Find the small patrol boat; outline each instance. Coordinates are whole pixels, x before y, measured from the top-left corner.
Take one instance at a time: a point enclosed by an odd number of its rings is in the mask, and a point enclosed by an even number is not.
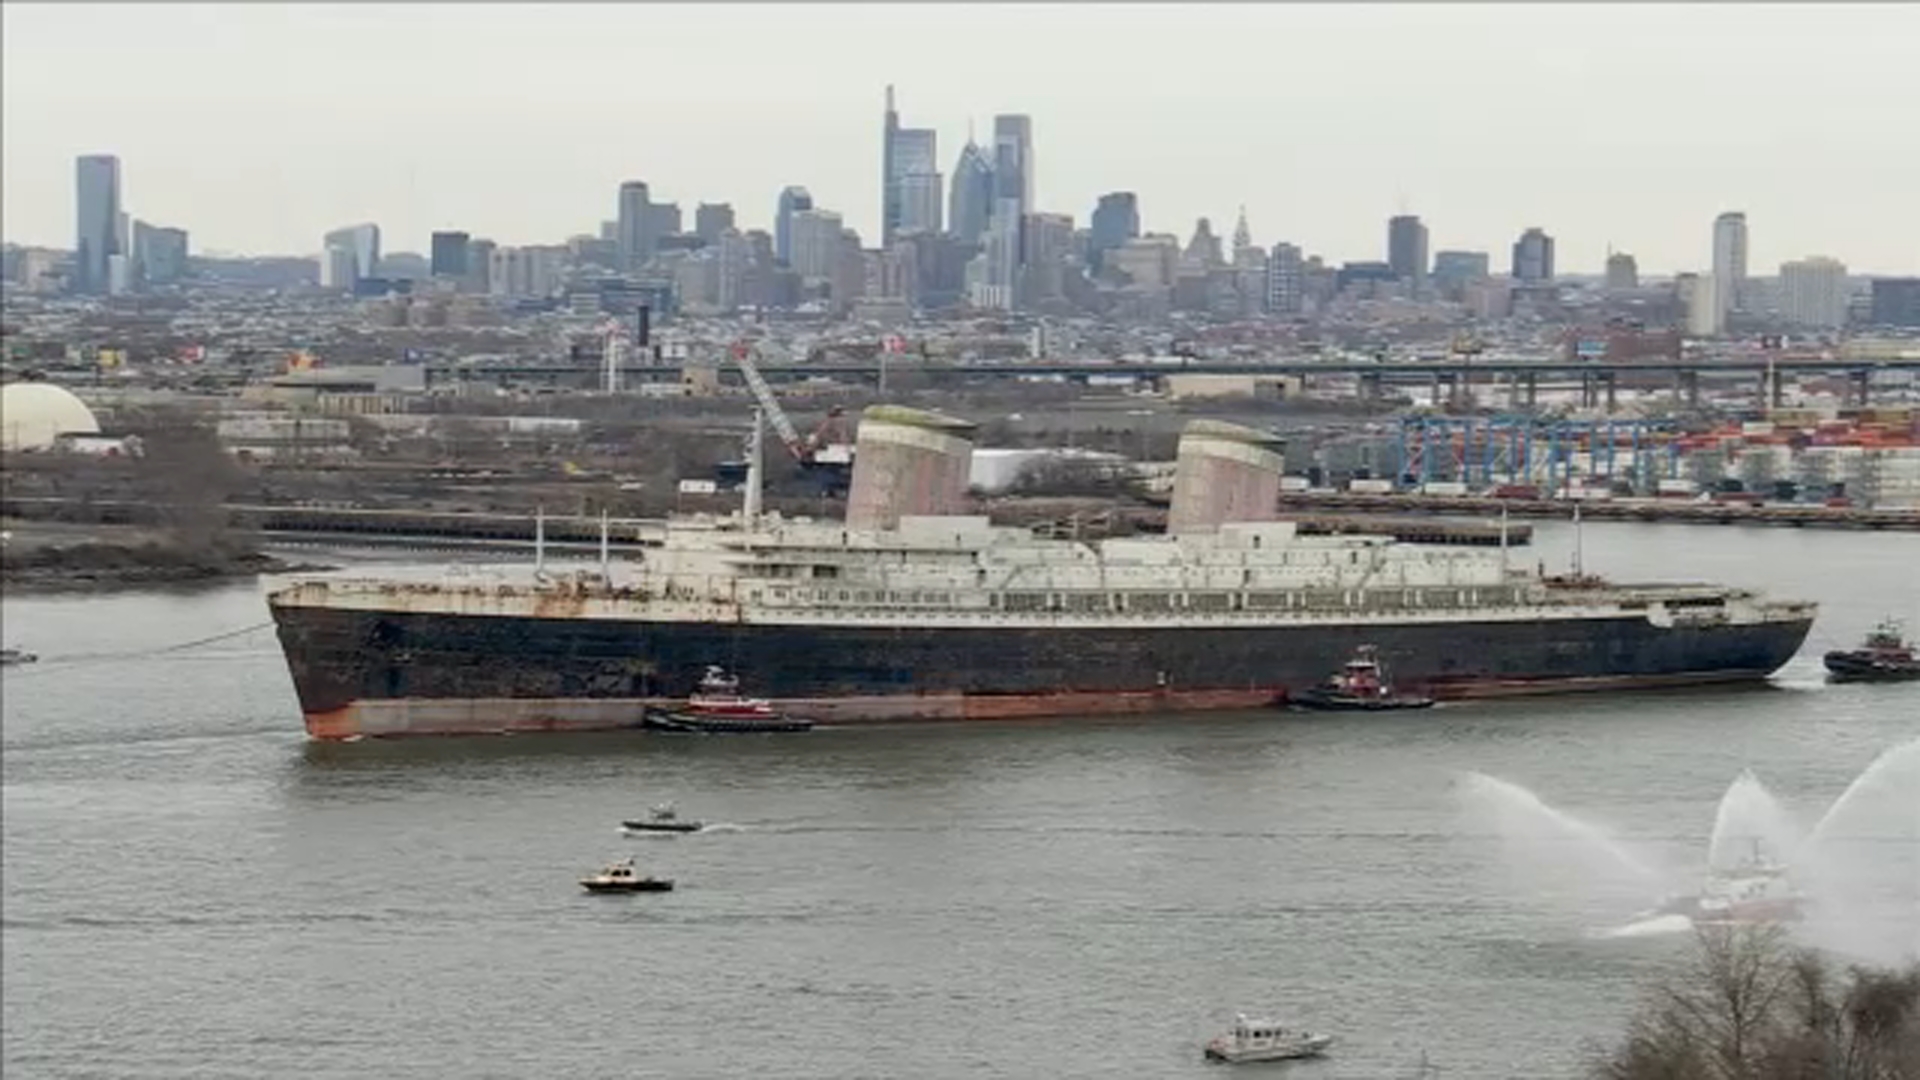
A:
[[[39,659],[36,654],[17,648],[0,648],[0,666],[8,666],[35,662]]]
[[[590,893],[624,893],[672,891],[674,884],[672,880],[641,876],[634,867],[634,859],[630,857],[605,866],[599,873],[580,879],[580,885]]]
[[[1334,1040],[1330,1036],[1286,1027],[1271,1019],[1251,1017],[1239,1013],[1232,1028],[1208,1041],[1202,1052],[1206,1061],[1232,1064],[1286,1060],[1322,1056]]]
[[[622,822],[623,828],[631,831],[681,834],[697,832],[704,828],[704,823],[698,820],[680,819],[673,803],[664,803],[651,808],[647,817],[642,819],[629,819]]]
[[[1362,645],[1340,671],[1320,685],[1287,697],[1287,703],[1302,708],[1326,711],[1370,711],[1425,708],[1435,704],[1431,697],[1396,692],[1375,646]]]
[[[780,715],[767,700],[743,697],[739,692],[739,681],[720,666],[708,666],[696,690],[683,707],[676,709],[648,707],[643,714],[642,727],[653,730],[687,733],[739,733],[802,732],[812,729],[812,721]]]
[[[1920,661],[1912,642],[1904,639],[1901,626],[1895,619],[1885,619],[1872,630],[1859,649],[1828,651],[1822,660],[1834,681],[1904,681],[1920,679]]]

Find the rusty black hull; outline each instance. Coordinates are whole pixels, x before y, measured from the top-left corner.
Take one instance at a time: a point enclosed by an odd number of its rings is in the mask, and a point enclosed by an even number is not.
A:
[[[292,606],[273,610],[309,732],[318,738],[490,731],[640,727],[646,707],[688,696],[707,665],[723,665],[786,714],[827,722],[1025,717],[1248,707],[1271,704],[1319,683],[1364,644],[1376,646],[1404,691],[1449,698],[1762,679],[1799,650],[1811,621],[1659,628],[1638,617],[1350,625],[1055,628],[711,624],[384,612]]]

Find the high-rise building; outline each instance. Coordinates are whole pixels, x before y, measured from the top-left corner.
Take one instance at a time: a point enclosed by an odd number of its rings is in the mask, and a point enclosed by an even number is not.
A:
[[[782,190],[778,198],[775,220],[774,245],[774,255],[781,262],[793,266],[792,235],[792,223],[795,215],[813,209],[813,201],[806,188],[799,186],[788,186]]]
[[[1433,284],[1443,297],[1457,301],[1464,300],[1467,285],[1488,279],[1490,275],[1490,256],[1487,252],[1454,250],[1444,250],[1434,254],[1432,272]]]
[[[1553,281],[1554,276],[1554,240],[1539,227],[1531,227],[1525,230],[1512,249],[1511,277],[1523,283],[1541,283]]]
[[[1231,250],[1232,262],[1235,267],[1244,268],[1254,267],[1264,269],[1266,254],[1254,246],[1244,204],[1238,210],[1236,223],[1231,240]]]
[[[1112,192],[1099,197],[1091,217],[1088,262],[1096,270],[1102,266],[1105,253],[1119,248],[1128,240],[1136,238],[1140,235],[1140,221],[1136,194],[1132,192]]]
[[[649,205],[647,231],[654,253],[661,251],[661,243],[664,238],[681,234],[683,221],[682,213],[677,203],[655,203]]]
[[[994,210],[996,217],[1004,210],[1013,214],[1013,223],[1016,230],[1023,227],[1025,214],[1034,211],[1034,159],[1031,120],[1027,115],[1005,114],[994,117],[994,153],[993,164],[995,197]],[[1015,245],[1017,252],[1024,243],[1016,238]]]
[[[1801,260],[1784,263],[1780,266],[1781,313],[1790,324],[1811,328],[1836,329],[1846,326],[1849,292],[1846,266],[1837,260],[1821,256],[1811,256]]]
[[[938,231],[940,179],[937,164],[937,138],[934,129],[900,127],[892,87],[887,88],[883,133],[882,192],[882,249],[888,248],[899,233]]]
[[[631,180],[622,183],[618,190],[616,225],[616,240],[620,269],[629,272],[638,271],[653,256],[655,236],[651,231],[652,219],[649,186],[643,181]]]
[[[470,235],[465,231],[448,231],[432,232],[430,242],[430,275],[436,278],[463,279],[468,275]]]
[[[1274,245],[1268,257],[1267,267],[1265,305],[1267,311],[1274,314],[1289,315],[1300,313],[1303,305],[1302,250],[1295,245],[1283,242]]]
[[[318,281],[321,288],[338,292],[351,292],[360,278],[356,268],[355,253],[351,247],[343,243],[329,241],[323,248],[318,261]]]
[[[496,247],[491,253],[487,287],[492,295],[516,298],[546,298],[557,288],[564,249],[551,247]]]
[[[1715,219],[1713,230],[1712,275],[1717,324],[1724,327],[1728,313],[1740,309],[1748,271],[1748,229],[1744,212],[1724,212]]]
[[[1892,327],[1920,327],[1920,277],[1900,277],[1896,278],[1874,278],[1871,283],[1871,297],[1870,320],[1874,325]]]
[[[323,251],[335,247],[343,248],[352,254],[352,276],[357,279],[380,276],[380,230],[376,224],[364,223],[330,231],[323,237]],[[353,288],[353,280],[336,286],[327,283],[325,273],[327,258],[322,255],[323,283],[329,287]]]
[[[1717,336],[1721,329],[1721,324],[1716,306],[1714,285],[1711,275],[1681,273],[1674,278],[1675,302],[1685,314],[1687,331],[1690,336],[1704,338]]]
[[[493,256],[499,247],[494,240],[476,237],[468,244],[466,272],[461,276],[459,288],[462,292],[485,294],[491,292],[491,273],[493,265]]]
[[[1605,288],[1612,290],[1624,290],[1638,288],[1637,260],[1629,253],[1610,253],[1607,258],[1605,269]]]
[[[1205,267],[1223,266],[1225,261],[1219,237],[1212,231],[1209,219],[1204,216],[1196,220],[1195,229],[1184,252],[1184,257]]]
[[[1390,218],[1388,224],[1388,263],[1395,279],[1420,285],[1425,283],[1428,273],[1428,252],[1429,236],[1428,229],[1416,215],[1399,215]]]
[[[709,246],[717,245],[722,234],[735,228],[735,215],[732,206],[726,203],[712,204],[703,202],[697,205],[695,216],[695,233]]]
[[[77,221],[74,286],[76,291],[85,294],[102,294],[109,291],[110,257],[126,253],[121,218],[122,183],[119,158],[112,155],[87,155],[76,158],[76,199]]]
[[[173,284],[185,277],[188,253],[188,233],[183,229],[155,226],[136,220],[132,226],[132,242],[131,273],[135,287]]]
[[[808,209],[795,212],[790,219],[791,265],[805,280],[815,281],[830,280],[834,276],[839,258],[844,228],[841,214],[826,210]]]
[[[991,157],[970,138],[965,145],[957,162],[951,179],[948,218],[949,229],[956,238],[967,243],[977,243],[983,240],[992,216],[995,196],[994,166]]]

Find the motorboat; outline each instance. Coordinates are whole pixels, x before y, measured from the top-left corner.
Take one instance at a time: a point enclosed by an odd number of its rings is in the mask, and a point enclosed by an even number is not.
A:
[[[702,821],[679,818],[673,803],[664,803],[651,808],[646,818],[625,820],[621,823],[625,829],[638,832],[672,833],[679,834],[697,832],[705,827]]]
[[[630,857],[607,865],[599,873],[580,879],[580,885],[590,893],[625,893],[670,891],[675,887],[672,880],[641,876],[634,867],[634,859]]]
[[[1287,703],[1303,708],[1326,711],[1370,711],[1425,708],[1434,705],[1432,697],[1396,692],[1385,666],[1373,645],[1362,645],[1340,671],[1318,686],[1287,696]]]
[[[1904,638],[1901,626],[1894,619],[1885,619],[1868,633],[1860,649],[1827,651],[1823,659],[1830,676],[1837,681],[1904,681],[1920,679],[1920,661],[1912,642]]]
[[[36,654],[17,648],[5,648],[0,650],[0,666],[8,666],[35,662],[39,659]]]
[[[1299,1059],[1321,1056],[1333,1042],[1333,1037],[1287,1027],[1273,1020],[1238,1014],[1232,1028],[1208,1041],[1202,1055],[1207,1061],[1231,1064]]]
[[[765,699],[749,698],[740,695],[738,680],[720,666],[708,666],[695,692],[682,707],[675,709],[648,707],[643,714],[642,726],[652,730],[691,733],[731,733],[802,732],[812,729],[812,721],[781,715]]]
[[[1656,914],[1682,914],[1697,924],[1713,925],[1764,924],[1798,921],[1804,916],[1805,899],[1793,885],[1784,866],[1766,858],[1756,840],[1751,854],[1735,866],[1710,872],[1700,895],[1673,898],[1656,910]]]

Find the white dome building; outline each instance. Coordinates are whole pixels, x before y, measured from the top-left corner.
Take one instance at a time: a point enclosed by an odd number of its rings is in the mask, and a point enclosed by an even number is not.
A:
[[[53,446],[58,436],[65,434],[97,434],[101,431],[97,421],[87,405],[71,392],[59,386],[38,382],[13,382],[0,387],[0,446],[10,452],[46,450]]]

